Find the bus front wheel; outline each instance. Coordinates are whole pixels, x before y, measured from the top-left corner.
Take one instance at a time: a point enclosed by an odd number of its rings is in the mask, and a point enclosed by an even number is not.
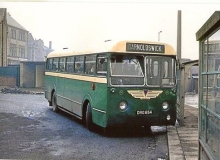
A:
[[[92,117],[92,113],[90,103],[87,104],[86,115],[86,127],[91,131],[93,127]]]
[[[58,111],[58,107],[56,97],[56,95],[54,91],[52,98],[52,109],[55,113],[56,112]]]

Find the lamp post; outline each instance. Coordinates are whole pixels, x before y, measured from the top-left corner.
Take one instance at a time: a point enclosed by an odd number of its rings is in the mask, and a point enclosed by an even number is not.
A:
[[[162,31],[159,31],[158,34],[158,43],[160,40],[160,33],[162,33]]]

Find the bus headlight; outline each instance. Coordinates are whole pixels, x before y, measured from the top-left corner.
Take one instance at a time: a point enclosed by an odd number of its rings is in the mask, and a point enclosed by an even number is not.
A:
[[[168,104],[167,102],[163,102],[162,105],[163,110],[168,110],[169,105]]]
[[[120,110],[124,110],[123,111],[127,109],[127,102],[123,101],[122,100],[119,104],[119,105]]]

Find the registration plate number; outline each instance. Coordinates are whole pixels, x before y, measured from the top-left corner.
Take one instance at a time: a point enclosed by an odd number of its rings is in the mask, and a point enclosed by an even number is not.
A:
[[[146,110],[144,111],[138,111],[136,112],[138,116],[139,115],[149,115],[153,114],[153,111],[151,110]]]

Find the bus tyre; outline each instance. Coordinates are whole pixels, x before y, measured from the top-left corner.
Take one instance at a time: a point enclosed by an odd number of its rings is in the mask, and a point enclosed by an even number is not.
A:
[[[90,103],[87,104],[86,115],[86,127],[91,131],[93,128],[92,115],[92,113]]]
[[[53,92],[52,101],[52,109],[54,112],[58,112],[58,107],[56,98],[56,94],[54,93]]]

